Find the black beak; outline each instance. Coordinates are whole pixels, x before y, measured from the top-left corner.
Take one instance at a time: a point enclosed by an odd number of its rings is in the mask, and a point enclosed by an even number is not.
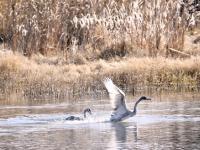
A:
[[[146,100],[151,100],[151,98],[147,98]]]

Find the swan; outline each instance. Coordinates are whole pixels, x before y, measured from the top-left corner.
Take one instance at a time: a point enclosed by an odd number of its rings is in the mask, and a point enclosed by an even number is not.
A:
[[[125,95],[125,93],[120,89],[116,86],[110,78],[105,78],[103,81],[104,84],[109,94],[109,96],[112,108],[113,108],[113,111],[111,115],[110,120],[111,122],[115,122],[122,121],[128,118],[135,116],[136,114],[137,109],[136,109],[138,104],[143,100],[151,100],[151,99],[144,96],[143,96],[138,100],[136,102],[133,111],[128,110],[126,106]]]
[[[89,113],[91,116],[92,113],[90,108],[86,108],[85,110],[84,108],[83,115],[83,119],[82,117],[70,116],[64,119],[67,120],[72,120],[70,121],[79,120],[83,120],[87,117],[87,113]]]

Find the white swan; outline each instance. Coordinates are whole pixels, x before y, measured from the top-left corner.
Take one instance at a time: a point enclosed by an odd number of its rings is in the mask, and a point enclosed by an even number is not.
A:
[[[119,121],[123,121],[123,120],[133,116],[136,115],[136,109],[139,102],[143,100],[151,100],[151,99],[144,96],[141,97],[135,104],[133,111],[128,110],[126,106],[125,95],[125,93],[114,84],[111,79],[107,78],[106,77],[103,81],[104,84],[109,94],[111,105],[113,109],[113,111],[111,115],[110,121],[115,122]]]

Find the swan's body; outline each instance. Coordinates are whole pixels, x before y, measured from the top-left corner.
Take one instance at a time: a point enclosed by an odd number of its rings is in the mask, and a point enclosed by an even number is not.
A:
[[[123,120],[133,116],[136,115],[136,109],[139,102],[143,100],[152,100],[149,98],[147,98],[143,96],[136,102],[134,107],[133,111],[128,110],[126,106],[125,95],[125,93],[114,84],[111,79],[107,78],[103,81],[103,82],[109,94],[110,100],[113,110],[113,111],[111,115],[110,121],[115,122],[119,121],[123,121]]]
[[[92,113],[90,109],[88,108],[84,110],[83,113],[83,119],[82,117],[70,116],[65,119],[66,120],[72,120],[70,121],[79,120],[83,120],[87,117],[87,113],[89,113],[91,116]]]

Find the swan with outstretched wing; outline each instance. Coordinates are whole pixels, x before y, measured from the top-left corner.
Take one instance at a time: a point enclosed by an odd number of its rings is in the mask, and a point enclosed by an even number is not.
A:
[[[123,120],[133,116],[136,115],[136,109],[139,102],[143,100],[151,100],[151,99],[144,96],[141,97],[135,104],[133,111],[128,110],[126,106],[125,93],[120,89],[116,86],[110,78],[105,78],[103,81],[104,84],[109,94],[110,100],[111,105],[113,109],[113,111],[111,115],[110,121],[116,122],[119,121],[123,121]]]

